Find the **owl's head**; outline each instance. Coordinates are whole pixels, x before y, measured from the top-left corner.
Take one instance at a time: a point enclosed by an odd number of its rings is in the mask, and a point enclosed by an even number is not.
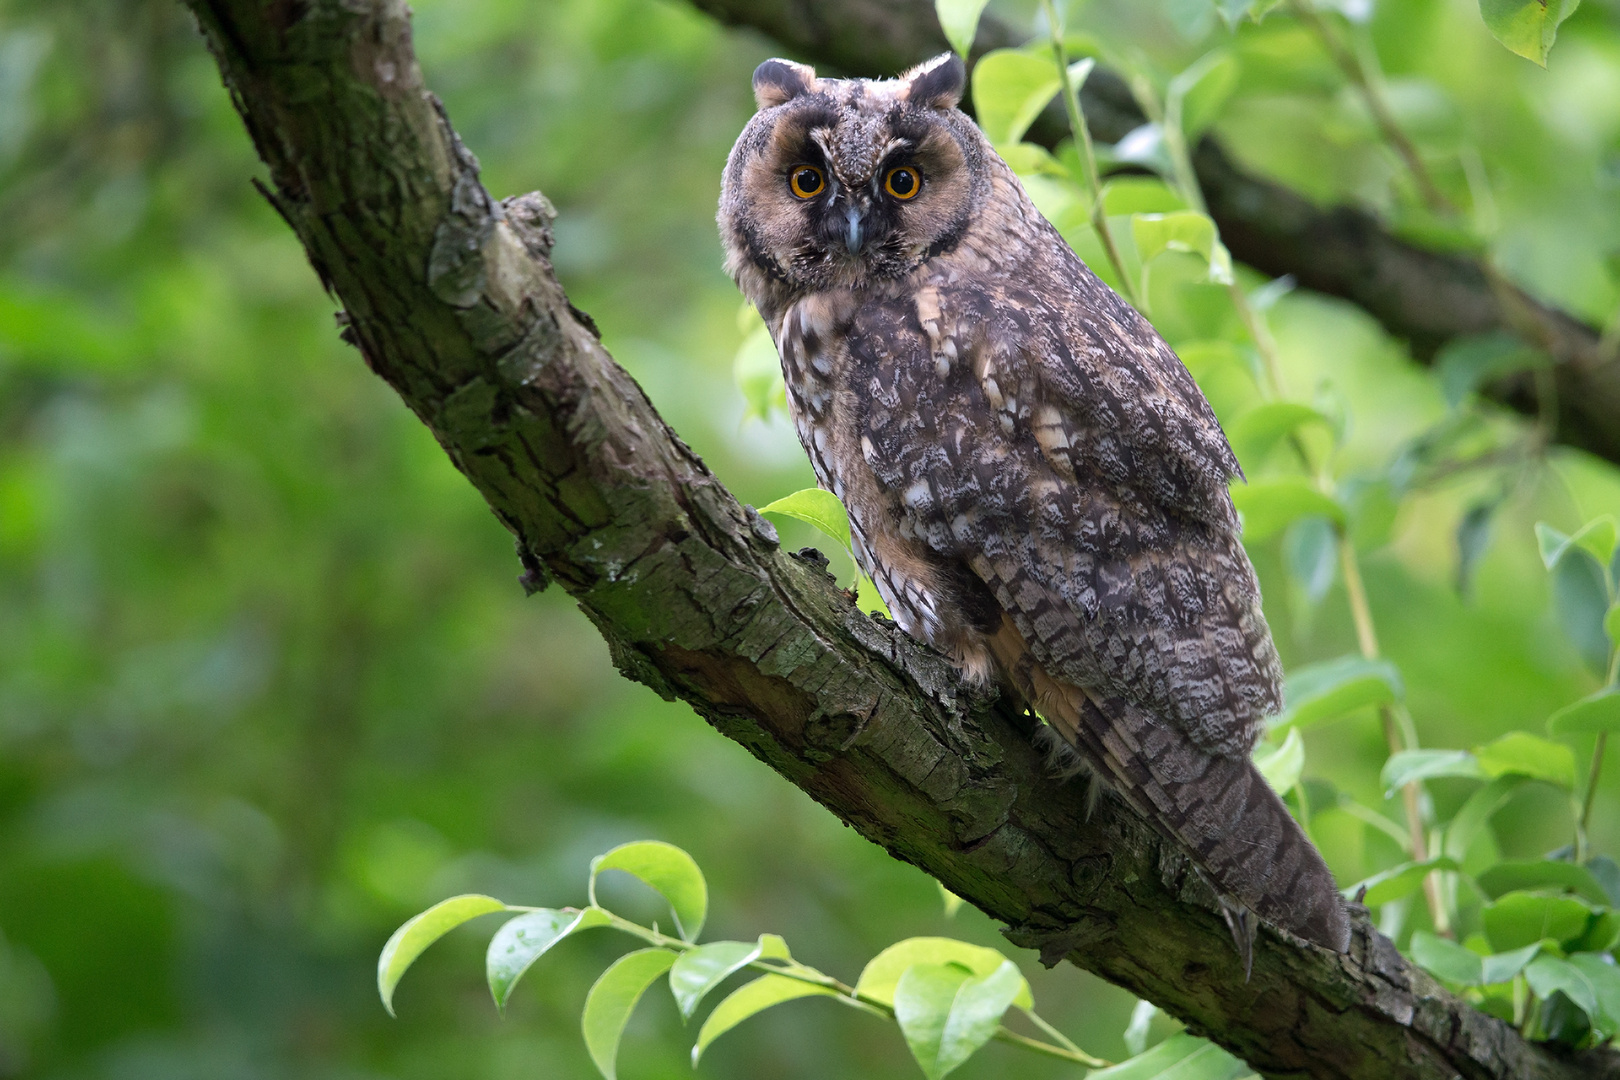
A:
[[[985,143],[971,121],[958,108],[966,73],[959,57],[946,53],[888,81],[819,79],[812,68],[782,59],[766,60],[753,74],[757,111],[731,151],[723,179],[719,219],[729,270],[758,303],[756,292],[772,288],[794,294],[836,287],[859,287],[905,274],[959,242],[985,189]]]

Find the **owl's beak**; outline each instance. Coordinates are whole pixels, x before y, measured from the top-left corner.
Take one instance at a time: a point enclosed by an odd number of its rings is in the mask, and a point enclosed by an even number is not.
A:
[[[864,239],[863,229],[864,219],[864,211],[855,206],[849,206],[845,211],[847,226],[845,237],[846,247],[851,255],[858,254],[861,249]]]

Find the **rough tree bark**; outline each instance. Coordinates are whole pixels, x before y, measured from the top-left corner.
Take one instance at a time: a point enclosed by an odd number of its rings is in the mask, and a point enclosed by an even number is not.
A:
[[[476,164],[421,81],[403,0],[189,0],[273,181],[269,195],[303,243],[319,276],[344,305],[345,335],[419,416],[517,539],[529,588],[559,582],[600,629],[623,673],[692,706],[707,720],[868,837],[1007,924],[1009,937],[1053,962],[1065,957],[1152,1000],[1276,1078],[1620,1077],[1620,1060],[1606,1052],[1562,1057],[1451,996],[1404,960],[1358,913],[1352,953],[1342,957],[1261,931],[1248,983],[1210,896],[1181,858],[1111,799],[1087,820],[1080,787],[1052,780],[1029,745],[1027,725],[992,699],[965,691],[944,659],[856,609],[814,559],[781,552],[772,527],[734,499],[661,419],[636,384],[602,350],[589,318],[572,308],[550,269],[550,207],[535,194],[497,205],[479,183]]]
[[[1620,464],[1620,356],[1603,356],[1597,331],[1499,278],[1474,257],[1428,250],[1392,235],[1373,215],[1354,207],[1321,208],[1286,187],[1244,171],[1214,136],[1205,136],[1194,149],[1194,165],[1211,214],[1234,257],[1271,276],[1292,275],[1305,287],[1349,300],[1366,310],[1393,335],[1409,342],[1416,357],[1427,363],[1453,337],[1508,330],[1554,358],[1554,440]],[[697,7],[730,24],[756,28],[796,56],[842,72],[865,75],[891,74],[948,48],[930,0],[690,0]],[[1113,143],[1146,120],[1122,77],[1102,68],[1089,76],[1081,102],[1095,137]],[[1500,379],[1485,389],[1489,397],[1525,415],[1540,416],[1543,403],[1534,375],[1522,373]],[[1024,38],[989,16],[981,23],[974,54],[1024,44]],[[1061,107],[1054,103],[1031,131],[1030,138],[1050,146],[1069,134]]]

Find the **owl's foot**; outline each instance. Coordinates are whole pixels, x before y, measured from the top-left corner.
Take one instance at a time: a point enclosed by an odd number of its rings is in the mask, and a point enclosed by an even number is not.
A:
[[[1245,976],[1245,984],[1249,981],[1252,969],[1253,949],[1258,923],[1257,919],[1247,907],[1236,901],[1217,894],[1222,913],[1242,962]]]
[[[1032,740],[1036,748],[1043,754],[1048,772],[1059,780],[1066,780],[1083,775],[1090,777],[1094,774],[1092,768],[1063,736],[1050,725],[1042,721],[1032,734]]]
[[[1043,753],[1049,773],[1061,781],[1081,776],[1086,784],[1084,816],[1087,821],[1092,817],[1105,786],[1102,776],[1061,733],[1049,724],[1040,720],[1031,738],[1037,749]]]

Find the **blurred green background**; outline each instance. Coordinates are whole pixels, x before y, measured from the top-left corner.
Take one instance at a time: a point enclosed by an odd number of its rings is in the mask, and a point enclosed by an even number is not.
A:
[[[336,336],[332,311],[294,238],[248,182],[262,171],[187,13],[169,0],[0,0],[0,1077],[129,1079],[593,1076],[576,1026],[586,987],[620,944],[600,934],[568,942],[527,977],[502,1021],[480,980],[485,928],[459,931],[410,972],[389,1020],[374,995],[376,951],[400,921],[444,895],[475,889],[528,904],[581,903],[588,858],[628,838],[662,838],[690,850],[711,878],[711,938],[782,932],[804,960],[851,981],[867,957],[898,937],[942,933],[1003,946],[994,925],[969,908],[948,920],[933,881],[871,846],[692,714],[617,676],[596,633],[559,590],[524,599],[510,539],[421,426]],[[759,505],[813,481],[786,421],[748,419],[732,378],[740,299],[722,272],[713,216],[722,160],[752,108],[748,75],[773,45],[661,0],[417,0],[415,41],[427,75],[498,197],[540,187],[558,206],[557,272],[662,412],[742,499]],[[1445,177],[1476,170],[1489,190],[1471,203],[1505,273],[1596,324],[1620,306],[1620,5],[1587,0],[1541,71],[1492,42],[1468,0],[1378,0],[1370,24],[1398,112]],[[1406,500],[1363,557],[1384,648],[1403,670],[1424,745],[1468,747],[1543,718],[1599,683],[1555,625],[1531,529],[1542,518],[1566,530],[1620,506],[1620,473],[1594,460],[1555,451],[1548,468],[1510,494],[1467,600],[1455,590],[1457,517],[1495,478],[1472,476]],[[1240,58],[1241,80],[1216,125],[1246,162],[1325,201],[1354,200],[1400,218],[1403,178],[1326,57],[1287,19],[1230,33],[1194,0],[1076,2],[1070,20],[1163,74],[1222,44]],[[1342,402],[1352,421],[1339,472],[1384,470],[1397,447],[1448,413],[1438,381],[1354,308],[1295,292],[1271,312],[1292,384]],[[893,1028],[814,1000],[754,1019],[709,1051],[702,1076],[903,1077],[915,1069]],[[1043,1014],[1095,1053],[1119,1057],[1131,995],[1004,945],[1030,976]],[[1351,652],[1355,640],[1337,583],[1314,603],[1282,570],[1282,546],[1256,546],[1274,628],[1288,665]],[[1384,740],[1371,712],[1309,732],[1307,772],[1399,817],[1377,788]],[[689,1032],[661,994],[636,1016],[619,1064],[625,1078],[688,1076]],[[1501,852],[1533,856],[1568,841],[1570,813],[1557,796],[1532,788],[1495,825]],[[1171,341],[1209,334],[1210,310],[1186,274],[1155,271],[1155,315]],[[1318,836],[1343,883],[1396,860],[1378,831],[1334,820]],[[958,1075],[1073,1076],[1065,1067],[994,1045]],[[1599,793],[1594,846],[1620,856],[1620,767]],[[991,8],[1027,27],[1034,4]],[[654,912],[626,886],[623,910]],[[784,526],[790,546],[816,538]]]

